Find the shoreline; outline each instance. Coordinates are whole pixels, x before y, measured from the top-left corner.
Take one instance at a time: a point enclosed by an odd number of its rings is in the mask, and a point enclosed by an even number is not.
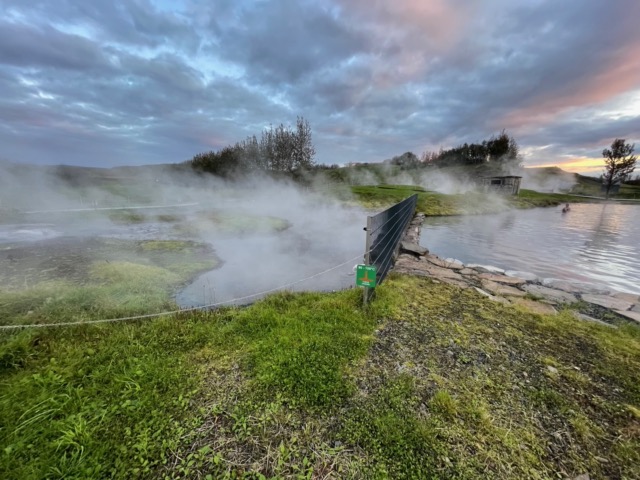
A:
[[[614,327],[621,322],[630,322],[640,326],[640,295],[616,291],[609,288],[591,284],[550,278],[541,278],[530,272],[506,270],[489,265],[475,264],[465,264],[458,260],[450,258],[443,259],[429,252],[427,248],[420,246],[421,227],[425,217],[424,213],[418,213],[412,220],[405,232],[393,271],[397,273],[430,278],[437,283],[446,283],[465,289],[471,288],[492,301],[524,307],[536,313],[554,315],[561,309],[573,305],[579,306],[573,313],[577,319],[594,322]]]

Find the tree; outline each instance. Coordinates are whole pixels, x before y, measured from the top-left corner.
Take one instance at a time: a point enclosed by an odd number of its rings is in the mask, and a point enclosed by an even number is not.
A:
[[[314,164],[315,149],[312,142],[311,133],[311,129],[308,121],[299,115],[296,124],[296,131],[294,135],[294,168],[311,168]]]
[[[400,156],[396,156],[389,160],[385,160],[385,162],[389,162],[393,165],[401,166],[403,169],[407,169],[414,168],[419,165],[420,162],[417,156],[412,152],[406,152]]]
[[[215,174],[221,176],[233,176],[267,170],[290,173],[299,172],[312,168],[314,164],[315,149],[312,142],[310,124],[303,117],[299,116],[296,123],[296,129],[281,124],[275,128],[271,125],[268,129],[263,130],[260,140],[254,135],[216,152],[208,152],[195,155],[190,162],[194,169]]]
[[[493,137],[485,144],[489,162],[498,162],[504,164],[517,164],[519,161],[519,147],[515,139],[507,134],[504,129],[498,137]]]
[[[605,170],[603,174],[603,185],[605,189],[605,197],[609,198],[610,191],[613,185],[621,183],[629,175],[634,171],[637,159],[636,155],[633,155],[635,144],[630,144],[626,143],[625,139],[615,139],[611,145],[611,148],[604,149],[602,153],[605,163]]]
[[[315,149],[312,142],[310,124],[302,117],[298,117],[295,130],[288,126],[281,124],[275,128],[271,125],[269,129],[263,131],[261,140],[259,146],[262,158],[266,159],[266,165],[269,170],[287,172],[291,173],[297,170],[313,167],[314,162]]]

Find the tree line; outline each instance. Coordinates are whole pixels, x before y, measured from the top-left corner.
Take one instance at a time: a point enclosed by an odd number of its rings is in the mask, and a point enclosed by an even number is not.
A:
[[[422,163],[441,167],[475,165],[490,163],[505,165],[519,165],[521,158],[519,152],[519,147],[515,139],[503,130],[498,136],[492,136],[489,140],[485,140],[480,143],[466,143],[450,149],[442,149],[438,152],[423,152],[421,159]]]
[[[217,152],[211,151],[197,154],[189,162],[195,170],[225,177],[237,174],[258,171],[268,171],[292,173],[300,170],[309,169],[314,166],[315,149],[312,140],[311,128],[307,120],[300,116],[296,120],[296,127],[281,125],[263,130],[259,140],[255,135],[250,136],[234,145],[225,147]]]
[[[493,136],[488,140],[484,140],[480,143],[467,143],[448,149],[441,148],[439,152],[427,151],[423,152],[420,158],[411,151],[384,161],[387,163],[407,169],[418,168],[422,166],[432,166],[443,167],[477,165],[488,163],[518,166],[521,161],[518,144],[515,139],[503,130],[498,136]]]

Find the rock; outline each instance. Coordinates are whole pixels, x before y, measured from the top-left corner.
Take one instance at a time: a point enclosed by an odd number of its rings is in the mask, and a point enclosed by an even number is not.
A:
[[[637,304],[633,306],[631,310],[634,312],[640,312],[640,304]]]
[[[500,303],[507,304],[507,305],[510,304],[509,300],[503,297],[499,296],[489,296],[490,300]]]
[[[603,321],[584,314],[577,312],[573,312],[574,317],[580,320],[596,323],[612,328],[618,328],[617,326]]]
[[[464,281],[464,279],[461,275],[454,271],[450,269],[438,267],[434,265],[430,265],[427,263],[424,268],[429,274],[439,279],[445,278],[449,278],[456,279],[460,281]]]
[[[608,295],[612,293],[612,291],[605,287],[583,282],[572,282],[573,285],[578,288],[584,293],[596,294],[603,295]]]
[[[607,295],[610,291],[607,289],[590,284],[581,282],[573,282],[565,280],[550,278],[546,278],[541,281],[543,286],[571,293],[582,293],[603,294]]]
[[[470,264],[466,264],[467,268],[470,268],[478,271],[482,273],[489,273],[504,274],[505,270],[498,267],[490,266],[491,265]]]
[[[611,294],[611,296],[618,299],[626,301],[633,304],[639,304],[640,302],[640,297],[639,295],[623,292],[615,292]]]
[[[628,319],[633,320],[639,323],[640,323],[640,312],[630,311],[615,310],[616,313]]]
[[[491,297],[492,295],[489,293],[477,287],[474,287],[475,290],[482,295],[487,297]]]
[[[507,270],[506,272],[505,270],[505,275],[512,277],[517,277],[529,282],[537,282],[538,280],[538,276],[532,273],[528,272],[517,271],[511,270]]]
[[[511,300],[513,304],[524,307],[536,313],[546,315],[553,315],[557,314],[557,310],[553,306],[543,303],[528,299],[522,298],[515,298]]]
[[[429,251],[427,248],[423,247],[416,243],[412,243],[403,241],[400,245],[401,251],[413,254],[420,256],[423,256],[429,253]]]
[[[546,287],[571,293],[581,293],[581,290],[574,286],[569,282],[564,280],[552,278],[545,278],[541,280],[542,285]]]
[[[469,276],[472,275],[478,275],[478,272],[475,270],[468,268],[467,269],[466,267],[459,271],[460,274]]]
[[[579,476],[573,478],[573,480],[590,480],[590,477],[588,473],[584,473],[586,474],[577,475]]]
[[[525,292],[513,287],[501,284],[487,279],[483,279],[481,283],[483,288],[488,291],[495,295],[508,296],[514,296],[523,297],[525,296]]]
[[[438,277],[439,280],[445,283],[459,287],[464,289],[472,287],[468,283],[463,280],[458,280],[454,278],[440,277]]]
[[[417,258],[412,255],[406,254],[401,254],[396,261],[394,267],[394,271],[399,273],[414,274],[417,272],[421,272],[425,273],[421,276],[425,276],[428,274],[424,270],[423,265]]]
[[[549,372],[553,374],[557,374],[558,373],[558,369],[550,365],[548,365],[547,368]]]
[[[586,294],[582,295],[582,299],[586,302],[601,306],[608,309],[625,311],[630,310],[633,305],[627,301],[623,300],[613,297],[605,295],[596,295]]]
[[[510,277],[505,275],[499,275],[491,273],[482,273],[478,276],[482,279],[490,280],[490,281],[512,285],[521,285],[527,282],[523,279],[514,277]]]
[[[510,304],[509,300],[503,297],[493,295],[487,292],[486,291],[476,287],[473,287],[477,292],[493,301],[505,304]]]
[[[439,267],[431,263],[425,261],[421,261],[410,255],[401,255],[396,262],[394,269],[397,272],[429,277],[465,288],[469,286],[461,275],[450,269]]]
[[[568,304],[577,302],[577,298],[570,293],[546,287],[539,285],[527,284],[522,287],[526,292],[537,297],[541,297],[557,304]]]
[[[442,268],[453,269],[463,269],[464,265],[460,262],[456,260],[452,259],[444,260],[433,254],[429,254],[423,258],[428,262],[432,264]]]
[[[458,269],[459,270],[464,268],[464,266],[463,262],[453,258],[447,258],[443,261],[447,262],[448,266],[446,268]]]

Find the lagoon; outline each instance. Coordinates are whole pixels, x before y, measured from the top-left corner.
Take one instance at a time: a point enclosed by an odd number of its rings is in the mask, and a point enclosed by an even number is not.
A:
[[[489,215],[450,217],[427,217],[422,230],[421,243],[433,253],[443,258],[456,258],[466,263],[491,264],[505,269],[531,272],[543,278],[556,278],[607,286],[616,290],[640,294],[640,205],[607,203],[603,204],[572,204],[569,213],[562,213],[562,207],[515,210]]]

